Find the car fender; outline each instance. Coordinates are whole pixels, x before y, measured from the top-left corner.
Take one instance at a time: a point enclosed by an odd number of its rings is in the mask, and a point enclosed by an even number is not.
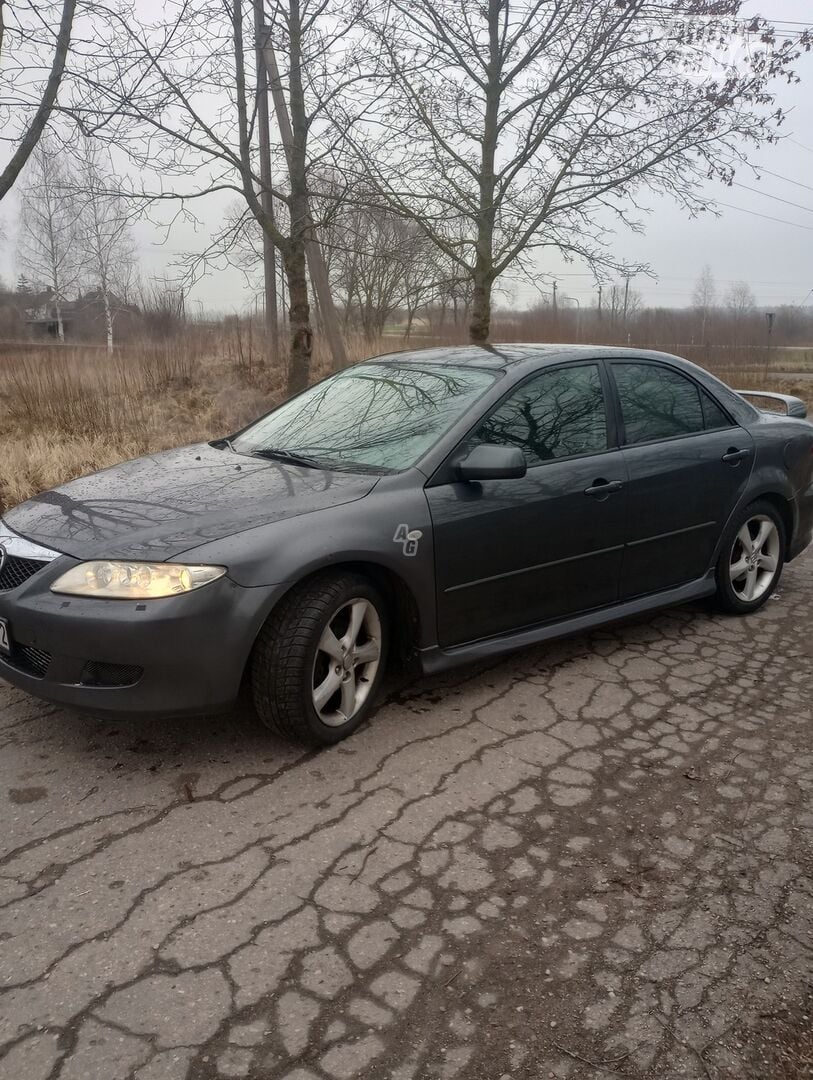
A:
[[[229,577],[243,587],[274,587],[274,604],[296,583],[324,569],[350,563],[368,563],[396,576],[410,592],[417,608],[422,648],[436,639],[434,552],[431,520],[423,486],[424,477],[415,470],[382,479],[368,496],[350,503],[263,525],[188,550],[175,557],[178,561],[227,566]],[[270,606],[259,611],[259,626],[267,618]]]

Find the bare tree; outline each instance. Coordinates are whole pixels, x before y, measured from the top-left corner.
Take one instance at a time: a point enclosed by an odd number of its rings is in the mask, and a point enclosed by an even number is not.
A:
[[[75,101],[75,113],[89,130],[118,142],[139,168],[144,181],[141,193],[145,199],[179,201],[187,211],[199,198],[218,191],[235,190],[280,253],[287,278],[290,313],[289,392],[304,388],[309,378],[313,334],[305,253],[314,231],[309,204],[310,171],[333,153],[338,133],[327,120],[332,96],[358,76],[347,36],[359,13],[358,3],[333,5],[333,0],[280,0],[265,6],[265,23],[281,61],[277,91],[283,94],[291,126],[291,139],[272,147],[276,177],[286,177],[270,189],[282,212],[273,219],[261,194],[269,188],[263,181],[256,145],[256,87],[263,79],[256,66],[252,3],[247,0],[186,0],[171,19],[148,21],[108,8],[109,22],[117,31],[99,42],[99,49],[111,62],[104,67],[104,78],[88,68],[86,79],[93,91],[89,100]]]
[[[80,208],[75,198],[75,184],[60,148],[46,136],[42,138],[32,155],[28,180],[22,191],[20,223],[18,236],[17,261],[22,271],[48,292],[47,305],[52,312],[59,340],[64,342],[63,308],[69,293],[80,280],[81,266],[77,245]]]
[[[629,288],[628,283],[611,285],[606,294],[607,298],[606,303],[610,324],[614,328],[624,325],[628,319],[636,317],[643,307],[643,298],[637,290]]]
[[[397,309],[407,306],[413,313],[422,295],[426,295],[433,285],[430,244],[418,226],[384,207],[370,206],[367,192],[361,190],[351,194],[330,217],[329,226],[323,233],[332,284],[344,307],[345,324],[356,323],[371,341],[380,336],[386,323]]]
[[[707,338],[707,327],[709,314],[716,304],[716,284],[710,266],[705,264],[698,279],[693,292],[693,304],[701,318],[701,343],[705,343]]]
[[[76,4],[76,0],[62,0],[61,4],[49,3],[6,5],[0,2],[0,118],[7,122],[12,116],[20,125],[4,123],[3,141],[11,145],[11,156],[0,173],[0,201],[5,196],[15,182],[39,142],[56,102],[58,92],[63,76],[70,43]],[[50,56],[50,63],[43,72],[43,58]]]
[[[782,113],[772,107],[771,87],[777,79],[793,78],[792,63],[811,42],[807,33],[793,40],[776,35],[762,19],[736,20],[740,0],[668,0],[482,0],[386,0],[365,23],[369,53],[379,60],[371,85],[366,124],[354,132],[353,141],[361,168],[389,206],[417,223],[472,283],[470,338],[477,343],[488,339],[492,288],[501,274],[528,259],[533,251],[549,245],[596,266],[617,265],[608,247],[607,215],[641,228],[634,215],[636,193],[644,189],[670,195],[691,214],[706,208],[708,178],[729,180],[747,145],[773,138]],[[733,65],[726,62],[726,49],[746,34],[752,48]]]
[[[120,300],[127,291],[134,269],[134,245],[130,230],[131,211],[123,192],[121,182],[98,144],[86,136],[81,139],[78,152],[77,185],[77,199],[80,209],[77,238],[86,283],[92,287],[102,306],[108,351],[113,352],[114,324]]]
[[[752,290],[748,283],[740,281],[731,285],[726,294],[725,299],[726,306],[730,314],[737,319],[747,318],[756,312],[756,301]]]
[[[394,214],[386,208],[370,204],[369,192],[347,190],[329,173],[312,182],[310,205],[319,222],[319,233],[332,290],[343,311],[345,327],[358,327],[372,340],[380,336],[386,323],[397,310],[405,309],[407,317],[407,336],[417,310],[435,297],[443,286],[441,262],[436,251],[416,224]],[[207,250],[206,257],[210,266],[222,265],[222,260],[241,270],[255,287],[263,267],[263,234],[258,223],[245,205],[235,201],[228,209],[222,227]]]

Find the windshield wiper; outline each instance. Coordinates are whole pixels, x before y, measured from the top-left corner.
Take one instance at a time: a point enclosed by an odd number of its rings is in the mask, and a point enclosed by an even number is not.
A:
[[[283,461],[283,462],[307,468],[321,469],[323,466],[320,462],[313,458],[290,452],[284,449],[266,448],[251,451],[251,456]]]
[[[215,448],[227,448],[236,454],[237,452],[230,438],[226,437],[221,437],[210,442],[209,445]]]

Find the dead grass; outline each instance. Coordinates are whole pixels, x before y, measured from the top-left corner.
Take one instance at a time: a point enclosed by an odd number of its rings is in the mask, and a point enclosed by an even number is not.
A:
[[[213,339],[198,335],[162,348],[129,348],[111,358],[97,350],[62,352],[55,347],[0,357],[0,511],[44,489],[137,455],[233,432],[283,399],[284,372],[265,363],[257,342],[238,341],[232,336]],[[327,367],[320,348],[315,362],[315,376],[326,374]]]
[[[263,342],[246,327],[216,332],[193,326],[183,339],[160,346],[131,347],[110,357],[101,349],[53,348],[0,350],[0,512],[39,491],[134,456],[231,433],[283,400],[285,380],[281,365],[265,363]],[[813,405],[813,379],[779,379],[770,373],[773,365],[753,364],[751,354],[740,358],[727,353],[725,365],[714,372],[731,385],[793,393]],[[360,337],[346,342],[350,361],[404,347],[401,339],[371,344]],[[314,378],[321,378],[330,368],[324,344],[316,343]],[[422,338],[411,347],[441,343]]]

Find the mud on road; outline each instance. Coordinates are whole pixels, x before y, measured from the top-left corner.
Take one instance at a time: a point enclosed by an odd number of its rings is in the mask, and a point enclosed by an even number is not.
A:
[[[317,753],[292,749],[240,717],[204,723],[102,723],[69,715],[0,685],[0,787],[4,823],[0,874],[0,1079],[5,1080],[210,1080],[243,1076],[268,1080],[388,1080],[701,1077],[717,1080],[809,1076],[813,926],[813,739],[813,557],[788,569],[778,598],[750,620],[727,619],[695,606],[515,656],[507,661],[412,685],[384,705],[367,728],[339,747]]]

